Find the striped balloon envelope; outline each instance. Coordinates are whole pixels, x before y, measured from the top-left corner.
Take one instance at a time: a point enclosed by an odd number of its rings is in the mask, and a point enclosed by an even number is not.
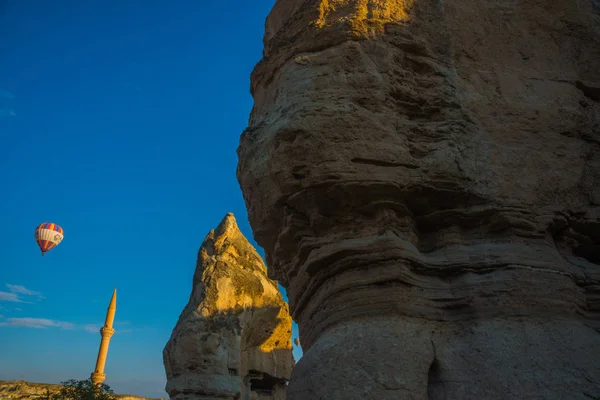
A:
[[[35,230],[35,237],[36,241],[42,252],[42,256],[48,251],[58,245],[63,239],[64,235],[64,231],[58,224],[45,222],[38,226]]]

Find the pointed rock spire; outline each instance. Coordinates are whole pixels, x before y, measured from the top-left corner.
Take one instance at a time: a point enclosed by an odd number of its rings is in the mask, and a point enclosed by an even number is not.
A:
[[[237,224],[237,222],[233,213],[229,212],[225,216],[215,230],[215,235],[219,236],[227,234],[232,234],[236,235],[241,233]]]
[[[266,277],[267,272],[266,267],[262,259],[256,250],[239,229],[235,217],[233,213],[227,213],[219,224],[216,229],[210,231],[203,242],[199,250],[198,255],[196,271],[194,278],[194,285],[201,281],[205,269],[209,267],[219,269],[226,268],[239,268],[259,272]],[[215,260],[223,261],[223,263],[215,264]]]
[[[212,396],[233,397],[251,392],[250,379],[263,381],[266,386],[270,385],[273,395],[281,396],[285,390],[285,383],[289,377],[294,364],[292,353],[291,332],[292,321],[287,303],[283,300],[276,282],[268,278],[265,265],[261,257],[241,232],[232,213],[228,213],[217,227],[207,235],[200,248],[189,301],[182,313],[163,352],[163,357],[168,381],[166,389],[172,399],[178,400]]]

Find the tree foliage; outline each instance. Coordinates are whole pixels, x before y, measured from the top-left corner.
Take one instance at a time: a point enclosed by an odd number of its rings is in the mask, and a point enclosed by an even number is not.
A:
[[[118,398],[109,386],[105,384],[97,385],[99,386],[94,385],[91,379],[83,380],[76,380],[72,379],[61,383],[62,386],[57,393],[49,394],[46,396],[47,400],[117,400]]]

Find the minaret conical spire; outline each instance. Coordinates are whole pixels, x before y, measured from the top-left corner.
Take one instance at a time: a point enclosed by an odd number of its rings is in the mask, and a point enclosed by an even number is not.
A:
[[[106,376],[104,373],[104,369],[106,362],[110,339],[114,333],[113,325],[116,311],[116,300],[117,292],[115,288],[110,302],[108,308],[104,325],[100,330],[101,336],[101,341],[99,350],[95,369],[91,376],[92,381],[95,385],[99,385],[104,382]]]
[[[117,289],[115,288],[113,292],[111,300],[108,308],[104,326],[112,328],[116,311],[116,305]]]

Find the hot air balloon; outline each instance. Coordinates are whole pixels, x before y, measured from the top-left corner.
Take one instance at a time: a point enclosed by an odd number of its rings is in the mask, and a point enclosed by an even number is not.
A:
[[[64,231],[58,224],[45,222],[38,226],[35,230],[35,237],[36,241],[42,252],[42,256],[44,256],[44,253],[48,251],[58,245],[63,239],[64,235]]]

